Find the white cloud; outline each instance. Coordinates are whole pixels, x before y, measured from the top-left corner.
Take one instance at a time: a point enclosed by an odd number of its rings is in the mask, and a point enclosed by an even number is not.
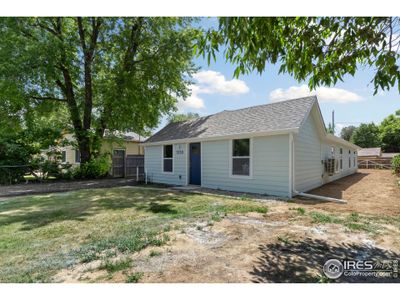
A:
[[[269,95],[270,100],[273,102],[297,98],[304,97],[312,95],[317,95],[320,102],[329,102],[344,103],[357,102],[363,100],[363,98],[357,94],[353,92],[343,89],[338,88],[320,87],[311,92],[307,85],[302,85],[300,86],[292,86],[287,89],[283,89],[281,88],[273,90]]]
[[[237,95],[247,93],[249,89],[245,82],[241,80],[235,79],[230,80],[226,80],[225,76],[218,72],[209,70],[207,71],[201,71],[193,75],[193,78],[197,81],[199,89],[199,93],[211,94],[232,95]]]
[[[180,111],[184,111],[186,109],[192,109],[199,110],[205,108],[204,101],[198,95],[198,87],[194,85],[191,85],[190,88],[192,92],[191,96],[185,99],[187,100],[179,99],[178,102],[178,108]]]
[[[205,108],[204,101],[200,96],[202,94],[209,94],[230,95],[230,96],[243,94],[247,93],[249,89],[245,82],[241,80],[235,79],[230,80],[226,80],[225,76],[220,73],[215,71],[208,70],[206,71],[200,71],[194,74],[193,77],[196,83],[190,86],[192,94],[185,100],[181,99],[178,100],[178,109],[182,111],[191,109],[198,110]]]

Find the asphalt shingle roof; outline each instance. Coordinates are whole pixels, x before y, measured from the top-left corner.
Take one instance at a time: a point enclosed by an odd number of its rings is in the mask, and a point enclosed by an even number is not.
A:
[[[306,97],[250,107],[231,111],[227,110],[221,112],[213,115],[198,118],[191,120],[169,124],[146,140],[146,142],[160,142],[174,140],[193,138],[206,138],[249,133],[270,132],[298,128],[301,126],[302,122],[313,105],[318,99],[314,96]]]

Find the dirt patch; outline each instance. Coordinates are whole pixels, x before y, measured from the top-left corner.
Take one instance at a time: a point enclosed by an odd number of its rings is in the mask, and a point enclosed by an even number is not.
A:
[[[395,216],[400,215],[400,189],[392,172],[388,170],[359,170],[358,173],[340,179],[308,192],[310,193],[325,196],[348,200],[348,204],[343,204],[320,202],[313,200],[302,201],[298,199],[296,202],[302,204],[311,205],[315,208],[338,212],[356,212],[366,214],[371,214]]]
[[[64,270],[56,276],[58,281],[94,281],[99,282],[106,281],[119,282],[124,280],[123,274],[138,272],[144,274],[139,282],[318,282],[322,277],[322,267],[325,261],[331,258],[379,259],[394,259],[399,257],[400,247],[387,239],[379,238],[386,235],[374,235],[364,232],[351,231],[339,224],[314,224],[306,217],[299,217],[286,207],[274,206],[268,214],[253,213],[244,215],[229,215],[222,220],[211,225],[205,221],[189,224],[181,230],[176,230],[169,233],[171,240],[167,245],[156,248],[159,254],[153,257],[149,254],[154,248],[147,249],[131,256],[133,264],[129,270],[108,276],[102,271],[91,268],[79,266],[69,270]],[[399,234],[398,228],[393,228],[392,237]]]

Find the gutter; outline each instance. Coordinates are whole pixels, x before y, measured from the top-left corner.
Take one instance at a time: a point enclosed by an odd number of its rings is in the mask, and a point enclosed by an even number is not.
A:
[[[290,133],[289,136],[289,192],[289,198],[291,198],[295,196],[300,196],[308,198],[322,201],[333,202],[343,204],[347,204],[347,200],[340,199],[336,198],[328,197],[312,194],[310,194],[302,192],[296,190],[295,185],[295,154],[294,156],[295,150],[295,146],[294,142],[293,133]]]

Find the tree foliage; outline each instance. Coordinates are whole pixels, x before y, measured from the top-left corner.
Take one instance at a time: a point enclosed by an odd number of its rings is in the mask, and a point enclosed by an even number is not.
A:
[[[354,131],[355,131],[356,127],[352,125],[344,127],[343,127],[340,134],[341,138],[347,141],[350,141],[351,138]]]
[[[226,60],[237,65],[234,73],[235,77],[255,71],[264,72],[268,63],[280,64],[280,73],[287,73],[293,76],[297,81],[308,81],[308,85],[312,89],[318,86],[331,86],[342,80],[346,74],[354,75],[359,67],[368,66],[372,67],[376,73],[372,79],[375,94],[380,89],[389,89],[397,84],[400,92],[399,48],[400,42],[400,18],[386,17],[259,17],[224,17],[219,19],[219,29],[210,29],[198,43],[199,53],[208,57],[208,61],[216,57],[216,53],[223,47]]]
[[[379,127],[380,131],[380,135],[382,143],[382,147],[385,152],[400,152],[400,109],[394,114],[390,115],[382,121]]]
[[[168,119],[168,123],[173,123],[180,122],[193,119],[198,118],[200,117],[198,113],[188,112],[190,113],[179,113],[171,115]]]
[[[363,148],[377,147],[381,147],[381,143],[379,127],[373,123],[368,123],[370,124],[362,124],[354,130],[354,131],[351,137],[351,142]]]
[[[193,54],[193,44],[198,32],[190,26],[192,20],[187,18],[144,18],[140,17],[126,18],[68,18],[57,17],[53,18],[0,18],[0,106],[5,106],[10,114],[6,121],[11,126],[28,112],[44,112],[56,114],[57,118],[61,120],[67,115],[64,125],[75,135],[81,154],[82,163],[88,161],[97,151],[105,130],[135,131],[142,134],[148,129],[156,126],[161,115],[175,109],[176,98],[188,96],[188,88],[192,72],[196,71],[191,61]]]

